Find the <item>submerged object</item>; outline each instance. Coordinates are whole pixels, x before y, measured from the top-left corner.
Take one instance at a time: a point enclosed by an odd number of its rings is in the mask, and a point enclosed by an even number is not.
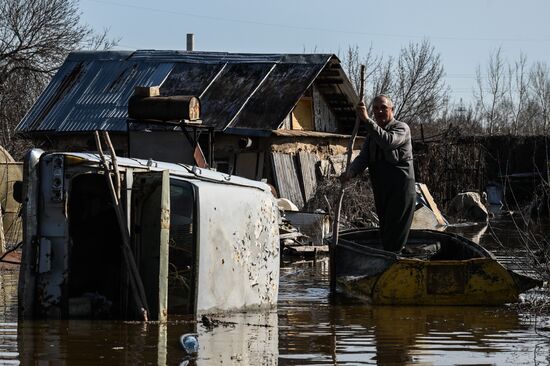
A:
[[[245,309],[267,309],[277,305],[280,266],[279,211],[268,184],[188,165],[120,157],[116,159],[116,170],[107,168],[115,165],[115,157],[103,157],[93,153],[48,153],[35,149],[29,152],[25,160],[22,197],[23,241],[18,293],[19,316],[23,319],[66,319],[71,318],[144,319],[165,321],[170,315],[191,314],[198,317],[206,313],[239,311]]]
[[[194,333],[189,333],[181,335],[179,340],[181,345],[185,351],[188,355],[194,355],[198,353],[199,348],[198,335]]]
[[[338,290],[352,296],[364,299],[374,304],[403,305],[499,305],[518,301],[520,293],[542,285],[541,281],[510,271],[501,265],[490,252],[479,245],[459,235],[429,230],[411,230],[407,244],[403,251],[399,254],[382,250],[377,230],[369,229],[341,232],[339,242],[335,250],[335,266]]]

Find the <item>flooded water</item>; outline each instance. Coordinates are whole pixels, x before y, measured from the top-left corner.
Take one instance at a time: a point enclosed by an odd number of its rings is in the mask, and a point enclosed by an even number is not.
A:
[[[335,304],[329,303],[328,264],[326,260],[286,263],[282,265],[278,308],[270,312],[237,314],[212,318],[221,322],[212,326],[184,318],[171,319],[167,324],[112,321],[29,321],[17,323],[16,294],[17,272],[4,272],[0,277],[0,364],[47,365],[114,365],[118,364],[183,365],[404,365],[408,364],[431,365],[550,365],[550,319],[536,318],[508,307],[417,307],[371,306],[340,298]],[[179,343],[179,336],[186,333],[198,333],[199,351],[195,358],[187,357]],[[474,236],[479,227],[460,228],[467,236]],[[489,245],[492,239],[484,233],[480,239]]]
[[[400,365],[407,364],[440,365],[550,365],[550,339],[536,332],[534,318],[505,307],[434,307],[370,306],[354,304],[350,299],[332,307],[326,300],[329,291],[325,285],[328,280],[325,265],[304,265],[285,268],[285,276],[296,278],[285,283],[286,290],[281,295],[279,305],[279,365]],[[539,320],[538,327],[550,325],[544,320]],[[547,327],[546,336],[550,338],[550,333]]]

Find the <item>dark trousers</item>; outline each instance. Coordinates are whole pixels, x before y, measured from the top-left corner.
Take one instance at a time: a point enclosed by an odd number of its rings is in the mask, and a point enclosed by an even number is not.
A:
[[[381,161],[377,161],[369,166],[370,177],[372,182],[375,204],[380,226],[380,235],[384,250],[389,251],[398,252],[405,246],[412,222],[416,201],[416,196],[414,174],[412,162],[401,165],[394,165]]]

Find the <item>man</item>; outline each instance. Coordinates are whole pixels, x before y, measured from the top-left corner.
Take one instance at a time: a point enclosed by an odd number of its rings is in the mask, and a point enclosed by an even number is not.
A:
[[[350,166],[349,172],[342,177],[343,183],[358,175],[368,167],[373,190],[376,210],[379,219],[381,240],[385,251],[400,252],[407,240],[414,212],[416,196],[414,177],[412,149],[410,129],[407,124],[394,119],[394,111],[393,104],[390,98],[384,95],[379,95],[373,99],[373,109],[375,121],[369,118],[365,104],[362,102],[357,105],[357,115],[366,128],[368,133],[360,153]]]

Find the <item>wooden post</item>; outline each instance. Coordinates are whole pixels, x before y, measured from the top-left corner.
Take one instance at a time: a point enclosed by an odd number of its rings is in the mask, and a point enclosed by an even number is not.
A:
[[[117,161],[116,154],[109,135],[107,131],[102,131],[102,136],[109,149],[111,155],[111,159],[113,167],[115,179],[115,184],[116,196],[120,203],[121,195],[121,179]]]
[[[144,321],[147,321],[149,312],[143,284],[130,245],[130,237],[124,213],[120,204],[120,200],[117,196],[116,188],[114,186],[111,177],[111,172],[109,168],[108,163],[103,151],[98,131],[94,131],[94,135],[98,151],[102,162],[107,183],[114,207],[122,238],[122,247],[123,257],[127,266],[129,273],[130,284],[135,303],[138,311],[142,316]],[[111,161],[116,165],[116,161],[111,157]],[[118,172],[118,165],[114,170]],[[111,142],[107,135],[106,140]]]
[[[336,245],[337,247],[339,236],[339,224],[342,205],[345,189],[344,184],[341,184],[338,202],[335,208],[334,220],[333,225],[332,242],[329,248],[330,268],[330,285],[331,295],[334,299],[336,292],[336,282],[335,259]],[[360,120],[358,116],[356,119],[353,131],[348,145],[345,175],[349,172],[354,143],[358,132]],[[365,72],[365,65],[361,65],[360,74],[360,83],[359,100],[363,102],[364,96]]]
[[[3,227],[3,218],[2,209],[0,206],[0,255],[4,253],[5,253],[6,249],[5,235]]]

